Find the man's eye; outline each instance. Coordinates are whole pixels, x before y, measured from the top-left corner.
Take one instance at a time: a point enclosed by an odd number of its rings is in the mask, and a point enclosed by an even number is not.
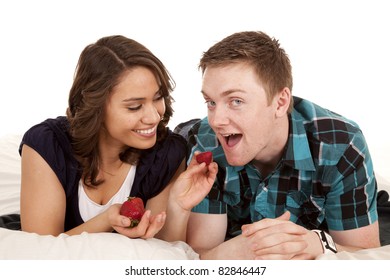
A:
[[[215,107],[216,103],[213,101],[206,101],[206,104],[208,108],[210,108]]]
[[[233,101],[231,102],[233,106],[238,106],[242,104],[243,103],[242,100],[238,99],[233,99],[235,100],[231,100]]]

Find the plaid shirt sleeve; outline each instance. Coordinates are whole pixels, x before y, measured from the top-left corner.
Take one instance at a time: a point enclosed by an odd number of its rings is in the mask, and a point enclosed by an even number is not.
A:
[[[372,161],[364,135],[357,124],[337,114],[318,106],[313,103],[298,98],[294,108],[292,126],[287,156],[294,167],[298,169],[296,189],[304,192],[313,207],[318,209],[317,214],[312,216],[311,225],[306,227],[319,226],[323,221],[330,230],[347,230],[366,226],[378,220],[376,204],[377,188]],[[312,159],[313,168],[300,168],[301,159]],[[307,145],[297,144],[307,138]],[[302,149],[306,145],[306,151]],[[299,145],[300,149],[296,149]]]
[[[338,230],[347,230],[361,227],[374,223],[378,218],[376,204],[377,187],[373,169],[373,164],[364,138],[361,132],[356,133],[340,158],[336,165],[329,165],[325,170],[324,181],[332,181],[332,187],[326,197],[325,210],[326,219],[329,229]]]

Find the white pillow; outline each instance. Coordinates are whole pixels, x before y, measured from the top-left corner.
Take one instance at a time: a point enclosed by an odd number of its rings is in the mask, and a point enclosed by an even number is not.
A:
[[[139,239],[131,239],[119,234],[113,233],[83,233],[79,235],[69,236],[65,234],[61,234],[56,237],[48,235],[41,235],[19,231],[14,231],[2,228],[0,228],[0,259],[9,259],[13,260],[28,259],[38,259],[43,260],[56,259],[77,260],[88,259],[92,260],[111,259],[125,259],[158,260],[166,259],[183,260],[190,260],[199,259],[199,255],[194,252],[190,246],[183,242],[167,242],[157,239],[151,239],[147,240]]]
[[[376,177],[378,185],[378,190],[386,190],[390,195],[390,182],[381,175],[380,174],[376,174]]]
[[[20,205],[19,196],[20,198],[20,186],[21,178],[20,174],[21,170],[20,161],[20,156],[18,152],[18,148],[22,137],[21,135],[8,135],[0,138],[0,215],[19,213]]]
[[[316,260],[390,260],[390,245],[386,245],[388,246],[377,247],[379,248],[366,249],[353,252],[347,252],[343,251],[336,254],[323,254],[317,257]]]

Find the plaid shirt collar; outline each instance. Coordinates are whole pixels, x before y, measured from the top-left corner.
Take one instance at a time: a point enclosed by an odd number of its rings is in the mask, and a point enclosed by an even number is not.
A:
[[[289,116],[289,136],[288,141],[285,152],[283,158],[283,162],[288,165],[295,169],[299,170],[308,171],[315,171],[315,168],[305,128],[304,127],[304,119],[301,114],[294,109],[292,113]]]

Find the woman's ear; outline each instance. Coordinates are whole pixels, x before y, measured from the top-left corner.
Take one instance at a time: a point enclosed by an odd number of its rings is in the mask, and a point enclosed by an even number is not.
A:
[[[276,95],[277,101],[276,99],[277,105],[276,117],[281,117],[288,113],[288,109],[289,109],[292,96],[291,95],[291,91],[288,89],[290,88],[285,87]]]

